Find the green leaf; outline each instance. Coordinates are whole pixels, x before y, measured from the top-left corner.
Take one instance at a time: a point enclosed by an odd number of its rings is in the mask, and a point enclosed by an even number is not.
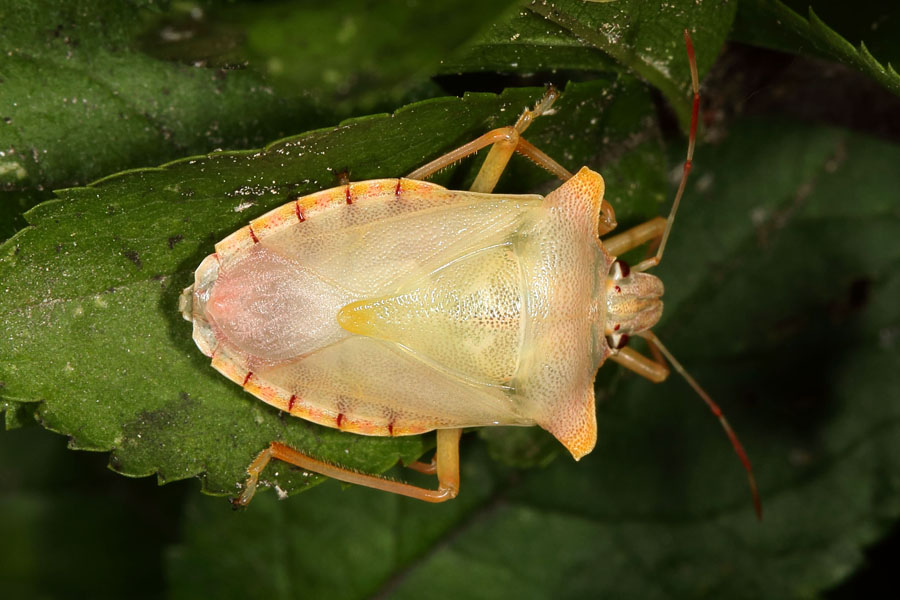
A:
[[[152,2],[119,2],[112,0],[0,0],[0,142],[0,239],[5,239],[23,225],[20,212],[50,197],[50,190],[84,183],[126,168],[144,167],[215,149],[254,148],[289,134],[336,123],[340,118],[393,108],[416,99],[439,95],[439,88],[428,80],[441,58],[472,36],[472,22],[489,21],[503,4],[471,2],[446,16],[446,5],[427,3],[411,8],[407,2],[381,2],[377,11],[361,0],[339,0],[318,11],[295,3],[259,3],[238,5],[178,3],[161,8]]]
[[[286,597],[299,590],[338,598],[505,597],[540,598],[816,598],[852,573],[863,561],[862,551],[900,517],[900,406],[893,397],[900,384],[900,250],[894,191],[900,186],[900,147],[844,131],[767,119],[734,123],[724,143],[698,146],[696,170],[659,272],[667,284],[666,322],[657,330],[661,338],[723,406],[755,464],[765,507],[764,521],[756,522],[740,465],[718,425],[687,385],[676,377],[658,386],[605,365],[601,370],[598,447],[578,464],[564,456],[543,470],[501,470],[486,459],[476,436],[464,437],[461,506],[434,506],[332,483],[284,503],[260,497],[259,509],[235,515],[194,495],[184,521],[184,540],[169,555],[169,575],[181,598],[203,593],[235,599],[261,590],[269,597]],[[220,548],[239,549],[217,560],[208,560]]]
[[[12,430],[27,426],[36,424],[34,412],[34,404],[29,404],[19,403],[14,401],[2,400],[0,403],[0,410],[4,415],[4,425],[7,430]]]
[[[840,2],[836,3],[827,1],[811,2],[807,0],[782,0],[785,5],[800,14],[806,13],[811,6],[819,17],[833,28],[845,39],[854,41],[865,40],[866,47],[883,62],[891,63],[895,65],[900,64],[900,6],[880,0],[859,0],[852,3]]]
[[[376,11],[368,0],[342,0],[319,6],[282,1],[225,5],[209,9],[198,19],[196,6],[186,6],[183,12],[171,11],[153,24],[142,45],[151,55],[192,64],[199,62],[212,66],[232,67],[240,64],[263,75],[278,95],[302,93],[323,104],[322,108],[342,117],[388,109],[417,98],[439,95],[439,88],[429,80],[443,58],[465,43],[485,24],[491,23],[506,7],[522,4],[517,0],[486,2],[475,0],[413,3],[391,0],[379,2]]]
[[[161,62],[133,50],[130,43],[141,32],[141,10],[130,3],[85,1],[65,2],[36,1],[3,8],[2,39],[5,49],[2,65],[3,78],[0,111],[6,124],[0,129],[0,144],[6,159],[0,180],[6,189],[58,186],[87,181],[124,164],[154,164],[168,158],[210,149],[222,144],[249,147],[263,143],[266,135],[278,135],[272,122],[291,107],[267,90],[258,76],[248,71],[217,71]]]
[[[134,477],[156,473],[162,482],[202,474],[206,491],[229,494],[243,481],[248,463],[271,440],[281,440],[321,458],[366,471],[381,472],[401,458],[416,459],[432,442],[418,437],[389,439],[354,436],[287,417],[249,396],[213,371],[190,339],[190,326],[178,315],[177,298],[215,242],[253,218],[299,195],[336,185],[336,170],[348,169],[356,180],[397,176],[499,124],[512,122],[522,108],[541,96],[543,89],[514,89],[499,97],[488,94],[428,101],[406,107],[392,115],[371,116],[277,142],[262,151],[217,153],[108,177],[88,187],[58,191],[59,199],[40,205],[25,215],[31,225],[0,247],[0,323],[10,336],[0,350],[0,396],[20,402],[39,402],[38,419],[44,427],[70,436],[72,448],[113,451],[111,468]],[[625,76],[568,87],[554,115],[540,118],[528,133],[533,142],[570,165],[588,164],[598,151],[608,167],[610,198],[623,219],[634,221],[655,213],[664,196],[661,152],[650,117],[654,108],[642,85]],[[550,177],[521,159],[500,184],[511,190],[533,189]],[[284,491],[300,490],[315,479],[284,470],[274,479]],[[444,181],[466,183],[462,172],[445,174]]]
[[[51,189],[84,183],[123,168],[144,166],[219,147],[254,147],[291,131],[290,125],[310,124],[309,111],[299,110],[304,103],[273,95],[260,76],[249,71],[209,69],[156,60],[134,49],[134,41],[141,33],[145,11],[138,3],[86,0],[59,2],[48,0],[17,1],[0,0],[0,44],[4,49],[0,62],[0,188],[3,208],[0,239],[5,239],[22,223],[15,220],[18,210],[48,198]]]
[[[599,3],[580,0],[563,0],[556,2],[532,2],[510,11],[508,17],[497,21],[456,58],[443,62],[442,73],[478,71],[510,72],[528,74],[561,70],[570,76],[576,71],[596,71],[626,69],[637,74],[661,92],[677,114],[683,128],[686,132],[690,121],[690,74],[682,33],[684,29],[690,30],[697,52],[697,62],[701,75],[710,68],[724,43],[737,7],[736,3],[697,3],[692,0],[677,0],[657,4],[638,0],[627,0]]]
[[[808,20],[778,0],[748,0],[741,3],[732,37],[737,41],[802,55],[814,55],[841,62],[862,72],[896,94],[900,94],[900,76],[890,62],[883,64],[870,53],[865,43],[860,40],[857,48],[817,16],[811,6],[808,11]],[[847,11],[852,12],[858,17],[861,8],[858,3],[844,3]],[[871,17],[871,26],[875,27],[883,13],[883,7],[878,7],[878,12]],[[896,24],[888,22],[888,27],[894,29],[895,34],[892,38],[895,57],[898,51],[896,47]]]

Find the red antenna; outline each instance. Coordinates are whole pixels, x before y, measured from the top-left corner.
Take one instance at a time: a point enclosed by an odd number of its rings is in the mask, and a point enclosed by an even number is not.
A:
[[[693,94],[692,111],[690,126],[688,147],[681,180],[667,220],[666,227],[659,246],[656,255],[641,262],[633,269],[641,271],[656,265],[660,262],[674,219],[675,214],[685,189],[688,176],[691,170],[697,132],[700,96],[699,91],[699,79],[693,44],[689,31],[685,28],[684,36],[690,68]],[[762,505],[751,463],[738,437],[726,419],[721,409],[682,366],[651,331],[647,330],[638,334],[659,350],[670,364],[687,382],[703,400],[718,419],[746,471],[756,513],[758,518],[762,520]]]
[[[718,419],[746,471],[755,511],[758,518],[762,520],[762,506],[758,488],[751,463],[737,435],[728,422],[719,406],[713,401],[709,395],[683,367],[665,347],[653,333],[648,330],[637,334],[646,339],[651,345],[656,346],[673,368],[680,374],[707,405],[711,411]]]

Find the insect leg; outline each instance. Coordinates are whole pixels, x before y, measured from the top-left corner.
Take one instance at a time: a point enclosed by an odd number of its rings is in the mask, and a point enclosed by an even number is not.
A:
[[[459,489],[459,456],[458,449],[461,433],[460,429],[437,430],[436,470],[438,479],[438,488],[433,490],[395,481],[378,476],[358,472],[313,458],[279,442],[273,442],[257,456],[248,468],[248,477],[243,492],[233,503],[237,506],[243,506],[249,503],[255,493],[260,474],[271,459],[277,459],[337,480],[391,492],[430,502],[442,502],[456,497]]]
[[[487,146],[492,146],[472,186],[470,191],[488,193],[493,190],[513,153],[519,152],[564,181],[572,177],[571,173],[533,145],[521,138],[521,134],[539,116],[547,111],[559,95],[555,88],[550,87],[534,109],[526,109],[520,116],[515,125],[493,130],[458,148],[426,164],[408,175],[409,179],[423,179],[469,155]]]
[[[484,162],[471,187],[471,191],[489,193],[494,189],[508,162],[514,152],[518,152],[531,160],[536,164],[552,173],[565,182],[572,177],[571,173],[542,151],[520,136],[538,116],[548,111],[559,95],[558,91],[551,85],[533,110],[527,109],[522,113],[514,126],[509,128],[510,132],[508,141],[494,144]]]
[[[490,131],[467,143],[435,159],[412,172],[407,177],[411,179],[422,180],[487,146],[494,144],[502,143],[507,145],[516,143],[510,139],[519,137],[513,127],[505,127]]]
[[[406,467],[424,474],[436,474],[437,470],[437,460],[434,456],[431,461],[426,463],[419,461],[415,461],[405,465]]]

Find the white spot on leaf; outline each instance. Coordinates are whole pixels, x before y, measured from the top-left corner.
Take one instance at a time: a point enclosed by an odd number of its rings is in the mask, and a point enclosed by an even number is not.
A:
[[[23,165],[14,161],[12,162],[8,162],[0,163],[0,180],[15,181],[24,180],[27,176],[27,172],[23,166]]]

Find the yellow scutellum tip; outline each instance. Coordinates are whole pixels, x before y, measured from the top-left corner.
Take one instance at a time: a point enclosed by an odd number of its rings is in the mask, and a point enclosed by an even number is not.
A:
[[[337,317],[338,322],[341,327],[347,331],[358,335],[371,336],[375,331],[375,321],[372,307],[363,301],[357,301],[346,305],[339,310]]]

